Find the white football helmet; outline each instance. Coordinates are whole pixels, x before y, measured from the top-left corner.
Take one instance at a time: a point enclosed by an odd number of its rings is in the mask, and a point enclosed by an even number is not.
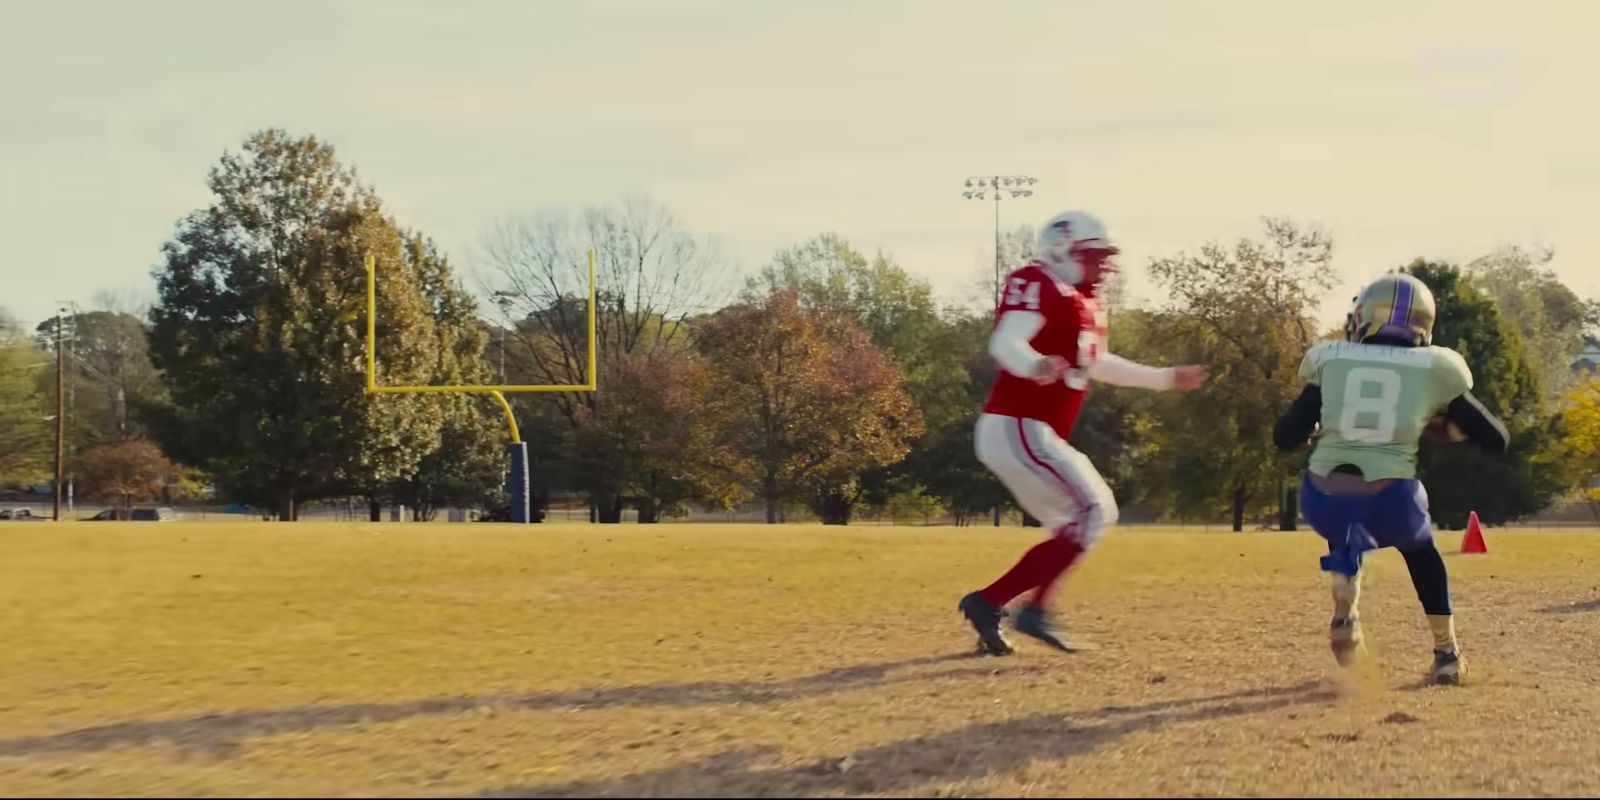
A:
[[[1098,282],[1105,270],[1107,260],[1120,251],[1112,245],[1102,223],[1093,216],[1081,211],[1068,211],[1050,219],[1040,231],[1036,256],[1073,285]]]

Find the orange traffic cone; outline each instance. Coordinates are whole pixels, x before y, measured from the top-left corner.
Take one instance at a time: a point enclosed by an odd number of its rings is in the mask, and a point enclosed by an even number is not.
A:
[[[1461,549],[1461,553],[1473,553],[1484,554],[1488,552],[1478,516],[1474,510],[1470,514],[1466,533],[1463,539]]]

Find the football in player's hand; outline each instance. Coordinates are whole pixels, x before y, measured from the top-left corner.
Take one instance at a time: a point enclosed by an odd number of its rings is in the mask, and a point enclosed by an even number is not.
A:
[[[1439,414],[1430,419],[1423,430],[1423,439],[1435,443],[1454,443],[1464,441],[1466,437],[1463,431],[1443,414]]]

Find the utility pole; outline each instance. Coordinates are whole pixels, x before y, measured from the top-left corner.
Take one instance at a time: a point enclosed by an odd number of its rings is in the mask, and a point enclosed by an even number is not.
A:
[[[54,471],[54,490],[53,521],[60,521],[64,472],[65,440],[65,334],[63,309],[59,308],[56,320],[56,445]]]
[[[75,301],[68,304],[71,335],[67,345],[67,361],[74,365],[81,363],[76,349],[77,339],[77,327],[82,321],[82,310]],[[65,498],[68,516],[76,515],[75,501],[76,483],[73,469],[63,469],[66,482]],[[68,388],[67,412],[76,424],[76,390],[79,380],[72,380]],[[66,448],[67,459],[65,463],[76,464],[78,455],[75,446],[69,443]]]

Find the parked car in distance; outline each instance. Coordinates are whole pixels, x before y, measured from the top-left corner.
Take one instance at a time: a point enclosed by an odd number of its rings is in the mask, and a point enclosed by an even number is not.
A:
[[[128,521],[146,521],[169,522],[177,519],[176,513],[169,507],[142,507],[132,509],[128,517]],[[118,519],[117,509],[106,509],[87,519],[86,521],[114,521]]]

